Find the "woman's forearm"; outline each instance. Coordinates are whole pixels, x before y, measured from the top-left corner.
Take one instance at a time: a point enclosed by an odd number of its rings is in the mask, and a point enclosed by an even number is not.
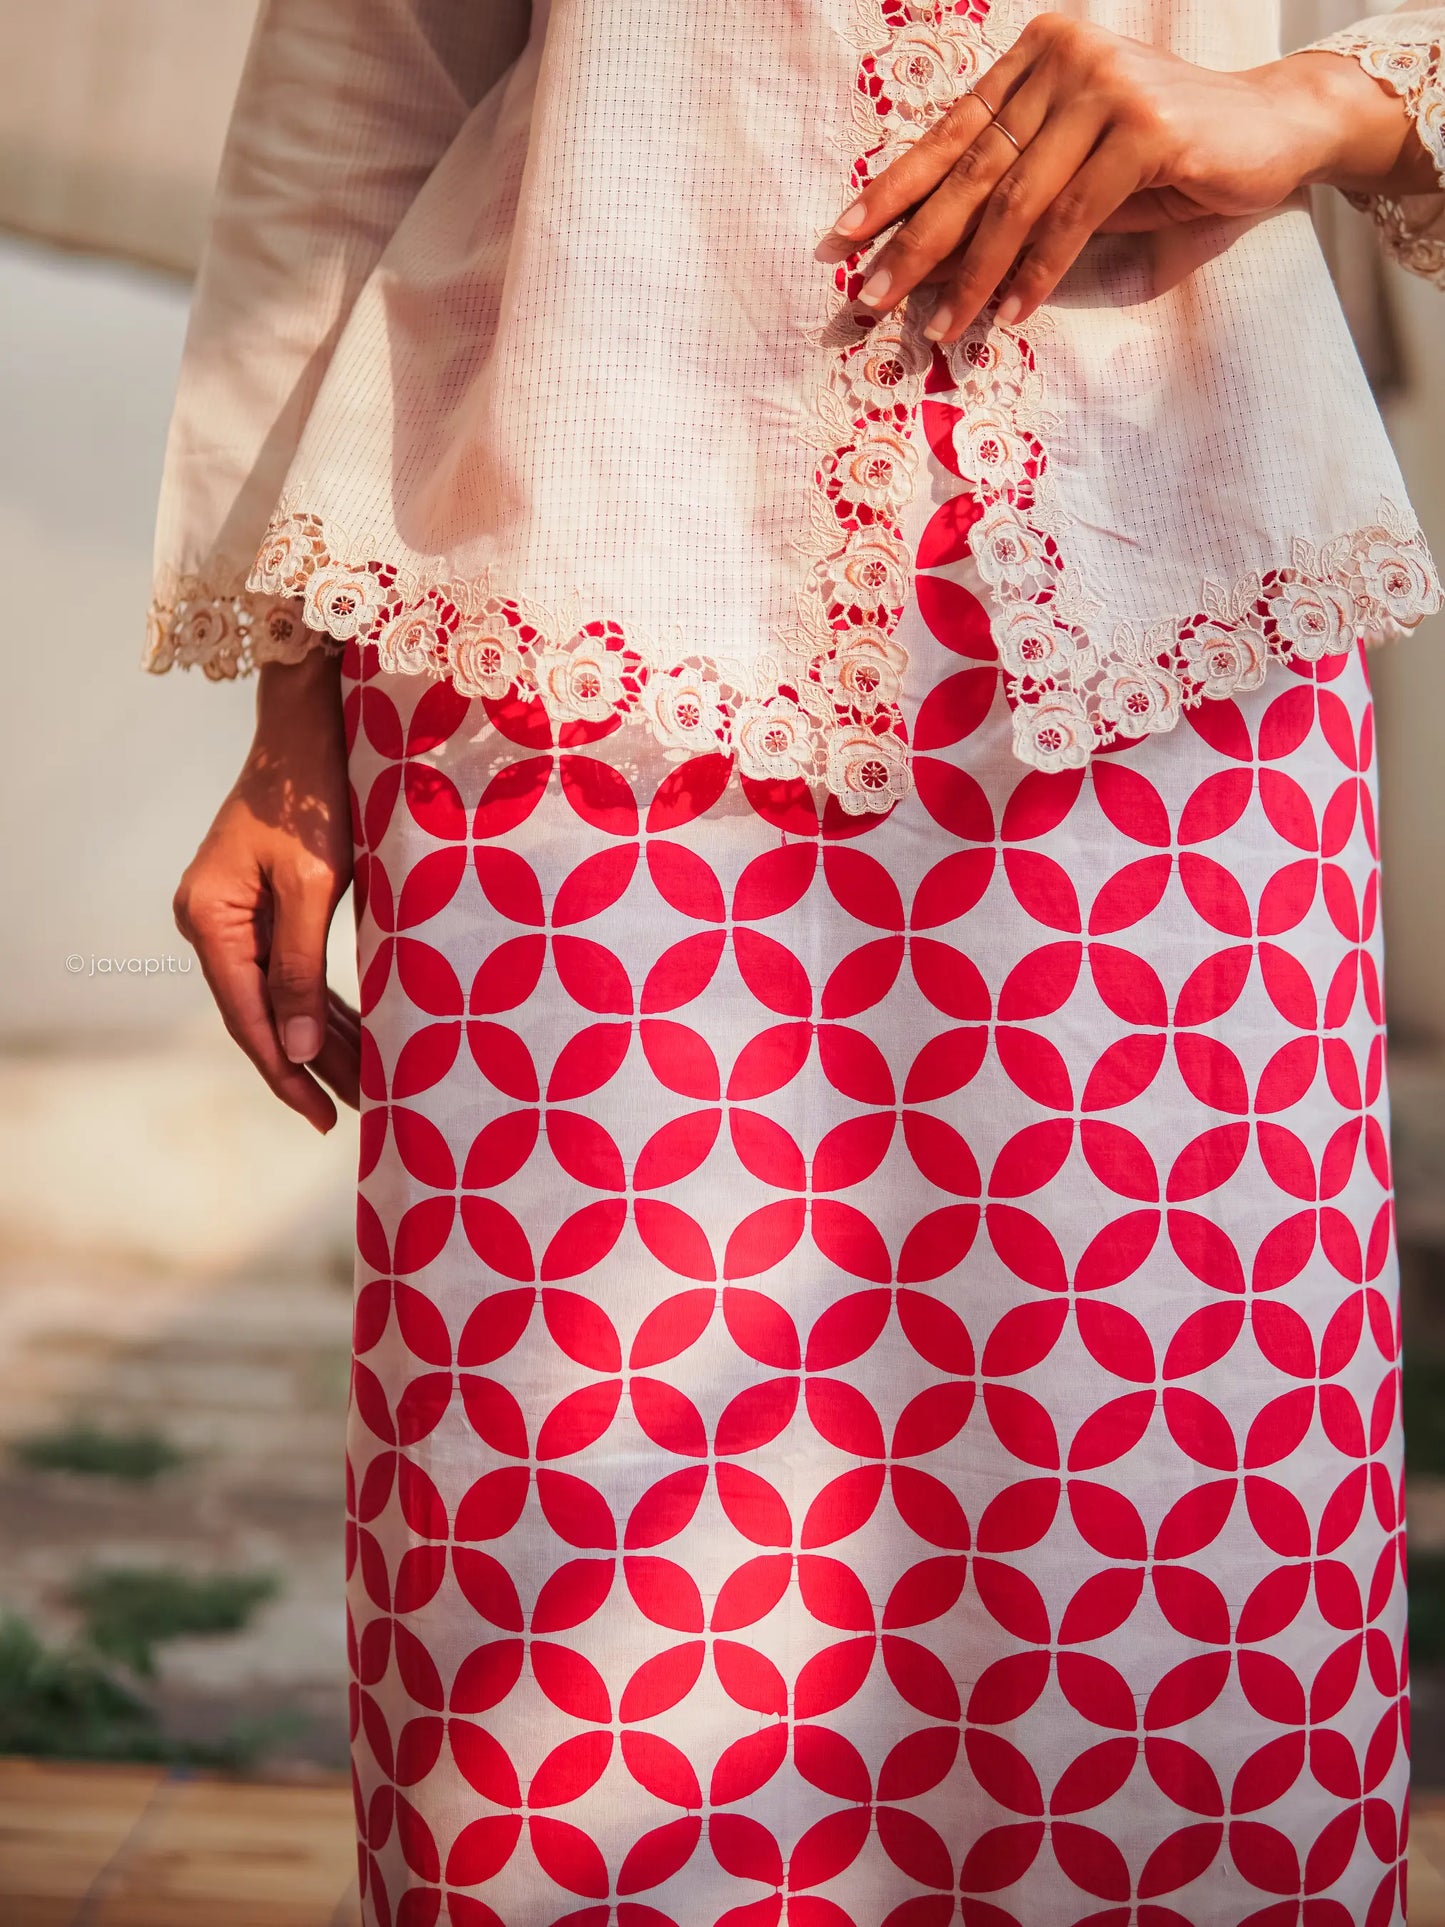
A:
[[[263,663],[258,671],[255,734],[241,780],[248,806],[257,816],[294,836],[307,848],[331,851],[345,825],[331,820],[339,804],[333,772],[344,766],[345,751],[341,704],[339,655],[317,648],[293,664]]]

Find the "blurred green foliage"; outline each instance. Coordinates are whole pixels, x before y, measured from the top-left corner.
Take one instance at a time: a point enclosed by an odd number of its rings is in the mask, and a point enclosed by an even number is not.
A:
[[[296,1726],[290,1719],[239,1723],[214,1744],[178,1739],[165,1734],[156,1712],[95,1653],[78,1644],[49,1648],[26,1622],[14,1615],[0,1620],[0,1755],[129,1762],[248,1771]]]
[[[1407,1464],[1410,1474],[1445,1475],[1445,1359],[1413,1353],[1407,1345],[1403,1369],[1402,1404]]]
[[[1445,1553],[1408,1553],[1407,1558],[1409,1586],[1409,1638],[1412,1669],[1435,1664],[1445,1658]]]
[[[88,1642],[98,1653],[122,1662],[143,1678],[155,1673],[155,1645],[180,1636],[225,1634],[242,1630],[257,1607],[277,1592],[279,1583],[273,1574],[234,1572],[194,1575],[174,1567],[96,1567],[79,1576],[70,1589],[70,1600],[81,1613]]]
[[[81,1420],[65,1426],[22,1438],[12,1448],[16,1461],[34,1470],[59,1471],[145,1484],[186,1463],[186,1455],[159,1431],[144,1429],[124,1431],[107,1430]]]

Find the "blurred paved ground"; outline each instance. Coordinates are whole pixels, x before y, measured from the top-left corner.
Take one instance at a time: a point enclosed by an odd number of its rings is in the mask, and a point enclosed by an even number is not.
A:
[[[0,1917],[7,1927],[354,1927],[360,1918],[355,1896],[351,1797],[344,1782],[254,1784],[172,1776],[150,1769],[45,1766],[23,1762],[0,1762]]]
[[[357,1927],[350,1792],[345,1783],[261,1784],[174,1778],[147,1769],[38,1766],[0,1761],[0,1915],[8,1927]],[[1445,1796],[1416,1797],[1409,1875],[1411,1927],[1445,1927]]]
[[[28,1261],[0,1266],[0,1404],[7,1431],[78,1409],[95,1423],[123,1430],[156,1424],[191,1456],[187,1464],[142,1487],[0,1461],[0,1598],[54,1640],[76,1623],[64,1603],[68,1584],[84,1566],[170,1565],[198,1573],[219,1570],[276,1572],[282,1587],[239,1634],[170,1640],[158,1649],[157,1701],[171,1731],[189,1738],[217,1741],[233,1722],[283,1715],[295,1730],[282,1740],[282,1753],[339,1766],[345,1758],[344,1635],[342,1608],[342,1426],[346,1386],[349,1280],[242,1276],[197,1282]]]
[[[354,1122],[348,1118],[326,1142],[281,1111],[249,1065],[222,1039],[218,1046],[182,1045],[104,1059],[0,1059],[0,1609],[17,1610],[52,1642],[76,1627],[65,1593],[85,1566],[174,1566],[196,1574],[220,1570],[278,1573],[282,1587],[239,1634],[169,1641],[159,1648],[158,1705],[173,1735],[214,1742],[237,1720],[289,1720],[281,1755],[339,1767],[345,1762],[342,1451],[349,1350]],[[187,1457],[148,1486],[33,1468],[11,1456],[11,1442],[78,1421],[115,1432],[154,1429]]]

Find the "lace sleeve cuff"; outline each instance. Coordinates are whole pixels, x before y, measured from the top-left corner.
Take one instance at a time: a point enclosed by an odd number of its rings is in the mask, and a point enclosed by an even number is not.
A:
[[[338,654],[343,646],[305,624],[299,599],[237,591],[225,592],[194,577],[159,586],[150,607],[142,667],[159,674],[175,666],[200,668],[209,679],[219,681],[250,673],[266,662],[296,663],[316,647]]]
[[[1445,289],[1445,27],[1438,12],[1428,22],[1416,23],[1382,17],[1317,41],[1306,51],[1328,51],[1355,58],[1372,77],[1391,86],[1405,104],[1441,179],[1442,194],[1413,196],[1403,201],[1381,196],[1349,195],[1353,204],[1375,217],[1391,254],[1406,268]]]

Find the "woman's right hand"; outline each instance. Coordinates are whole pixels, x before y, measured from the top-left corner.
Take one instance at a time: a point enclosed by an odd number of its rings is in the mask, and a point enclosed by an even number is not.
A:
[[[334,1125],[338,1113],[323,1084],[354,1108],[358,1102],[360,1037],[359,1015],[326,984],[326,941],[332,917],[351,880],[352,846],[338,659],[317,649],[296,664],[267,663],[259,671],[256,732],[245,765],[178,886],[173,905],[179,931],[191,942],[227,1029],[280,1098],[324,1133]]]
[[[901,223],[870,261],[857,299],[881,315],[926,280],[943,284],[924,335],[939,341],[957,341],[1000,294],[997,318],[1005,327],[1025,323],[1053,292],[1095,233],[1152,231],[1207,218],[1264,215],[1313,181],[1374,193],[1429,192],[1437,183],[1434,165],[1399,95],[1354,59],[1327,52],[1305,53],[1239,73],[1208,68],[1090,21],[1052,10],[1032,17],[1008,51],[953,106],[872,180],[816,249],[817,258],[837,263],[859,253],[896,223]]]

